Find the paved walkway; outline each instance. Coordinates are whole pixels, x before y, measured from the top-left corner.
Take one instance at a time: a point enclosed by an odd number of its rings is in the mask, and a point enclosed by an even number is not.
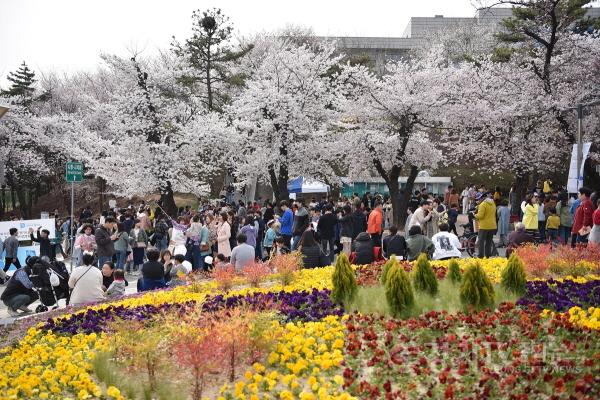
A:
[[[17,318],[9,316],[7,308],[1,301],[0,303],[0,325],[6,325],[14,322]],[[137,281],[139,277],[134,275],[126,274],[126,280],[130,283],[126,288],[126,295],[137,293]],[[28,307],[34,311],[36,307],[41,304],[39,300],[37,300]],[[64,308],[66,305],[66,300],[61,298],[58,302],[60,308]],[[0,294],[4,291],[6,286],[2,285],[0,288]],[[70,261],[66,261],[67,267],[70,271]],[[27,316],[23,316],[22,318]]]
[[[12,323],[17,318],[9,317],[7,309],[0,301],[0,325],[4,325]],[[139,277],[127,274],[126,278],[129,283],[126,289],[126,294],[133,294],[137,292],[136,285],[137,281]],[[460,215],[458,221],[457,225],[464,224],[468,222],[466,215]],[[505,248],[499,248],[498,251],[500,256],[503,257],[505,256]],[[29,307],[34,310],[40,303],[39,300],[35,302]],[[59,300],[59,305],[61,308],[65,307],[65,299]],[[458,231],[459,235],[463,233],[463,229],[460,227],[458,227]],[[0,294],[4,291],[5,287],[4,285],[0,287]],[[67,267],[70,271],[70,262],[66,261]],[[496,238],[496,242],[499,240]],[[464,257],[467,257],[466,253]]]

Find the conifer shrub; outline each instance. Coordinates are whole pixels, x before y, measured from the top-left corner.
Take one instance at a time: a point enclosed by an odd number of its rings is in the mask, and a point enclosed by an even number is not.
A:
[[[395,317],[398,317],[410,310],[414,303],[414,294],[408,274],[402,267],[396,264],[392,266],[388,272],[385,287],[385,294],[388,305],[391,312]]]
[[[392,255],[390,259],[383,265],[382,270],[380,281],[382,285],[385,285],[388,273],[393,266],[398,266],[399,264],[395,255]]]
[[[462,277],[461,274],[460,268],[458,262],[454,259],[452,259],[449,263],[447,276],[453,284],[454,283],[458,283],[460,282]]]
[[[438,293],[438,282],[435,274],[428,259],[426,254],[422,253],[416,260],[413,274],[413,281],[415,289],[419,291],[426,292],[433,296]]]
[[[501,284],[503,288],[520,296],[524,294],[526,290],[526,277],[524,265],[519,256],[514,252],[510,257],[501,275]]]
[[[355,299],[358,289],[355,275],[348,258],[345,253],[340,253],[336,261],[334,271],[332,275],[332,280],[333,288],[331,296],[333,301],[338,304],[348,305]]]
[[[490,280],[483,270],[479,262],[475,262],[468,267],[463,276],[460,288],[460,301],[466,306],[471,306],[477,310],[493,306],[495,293],[493,286]]]

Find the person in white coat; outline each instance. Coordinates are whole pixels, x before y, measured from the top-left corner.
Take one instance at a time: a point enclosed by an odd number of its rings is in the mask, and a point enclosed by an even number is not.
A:
[[[94,264],[94,259],[93,255],[85,253],[82,258],[83,265],[75,268],[72,272],[69,279],[68,284],[72,291],[70,299],[70,305],[75,305],[101,301],[105,299],[105,295],[102,288],[103,282],[102,272]]]
[[[228,215],[225,211],[219,215],[219,223],[217,233],[218,254],[219,253],[228,258],[231,256],[231,248],[230,244],[231,232],[231,227],[228,221]]]

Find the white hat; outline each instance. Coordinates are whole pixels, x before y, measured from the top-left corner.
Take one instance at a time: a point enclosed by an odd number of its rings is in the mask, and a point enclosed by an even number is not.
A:
[[[213,257],[211,256],[206,256],[204,260],[205,263],[208,264],[212,264],[213,262]]]
[[[182,266],[186,268],[188,273],[190,273],[193,269],[192,264],[187,260],[182,263]]]

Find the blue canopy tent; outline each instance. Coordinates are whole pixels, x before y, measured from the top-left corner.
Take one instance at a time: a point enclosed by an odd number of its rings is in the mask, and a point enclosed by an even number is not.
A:
[[[288,181],[287,188],[289,193],[328,193],[330,189],[329,185],[327,185],[321,182],[313,180],[307,180],[302,175],[296,178]]]

